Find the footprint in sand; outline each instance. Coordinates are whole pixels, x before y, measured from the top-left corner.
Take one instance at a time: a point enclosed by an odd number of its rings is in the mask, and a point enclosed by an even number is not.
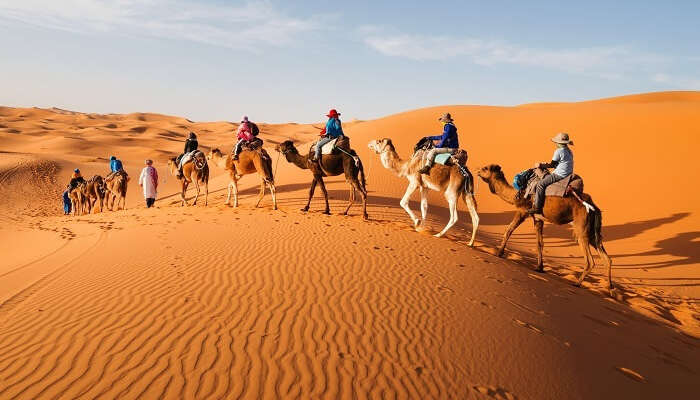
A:
[[[518,397],[511,393],[507,390],[503,388],[499,387],[479,385],[476,385],[472,387],[478,392],[494,399],[503,400],[516,400]]]

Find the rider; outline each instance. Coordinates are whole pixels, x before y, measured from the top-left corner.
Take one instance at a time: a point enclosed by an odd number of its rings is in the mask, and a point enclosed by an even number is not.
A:
[[[252,129],[252,125],[249,120],[247,116],[243,116],[240,124],[237,130],[237,141],[234,147],[234,151],[233,160],[238,160],[243,145],[248,143],[255,138],[254,137]]]
[[[178,179],[182,177],[182,165],[181,161],[184,155],[198,149],[198,142],[196,134],[193,132],[189,132],[188,138],[186,139],[183,153],[178,156],[176,160],[178,167],[178,173],[177,177]]]
[[[110,158],[110,173],[106,176],[105,180],[107,181],[112,179],[116,174],[123,170],[122,162],[116,158],[113,154]]]
[[[84,183],[85,181],[81,174],[80,169],[76,168],[73,173],[69,184],[69,190],[75,189],[80,183]]]
[[[423,168],[419,170],[420,173],[425,174],[429,174],[436,155],[445,153],[454,154],[459,148],[457,129],[451,116],[450,113],[444,113],[438,120],[444,124],[442,135],[432,136],[425,137],[427,139],[437,141],[434,148],[428,151],[425,164]]]
[[[570,141],[568,133],[560,133],[550,140],[555,143],[557,147],[553,154],[552,161],[548,163],[539,163],[535,164],[535,168],[555,168],[553,172],[547,175],[538,182],[536,186],[536,192],[532,207],[528,212],[530,214],[541,214],[545,198],[546,187],[552,184],[567,177],[573,173],[574,162],[572,150],[567,145],[573,145],[573,141]]]
[[[339,118],[341,114],[335,109],[331,109],[326,116],[329,118],[326,124],[325,129],[325,135],[320,139],[316,145],[315,152],[315,158],[311,161],[316,161],[320,160],[321,151],[323,146],[334,139],[344,136],[344,131],[343,133],[341,122]]]

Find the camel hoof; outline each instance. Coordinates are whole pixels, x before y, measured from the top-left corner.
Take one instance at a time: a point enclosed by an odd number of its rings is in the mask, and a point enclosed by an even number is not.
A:
[[[498,256],[496,257],[503,258],[505,253],[504,249],[500,250],[499,250],[496,255]]]
[[[438,234],[432,235],[437,238],[443,237],[442,236],[442,234],[440,233],[436,233]]]
[[[472,241],[471,240],[468,244],[469,247],[474,247],[474,242]]]
[[[367,221],[368,220],[369,220],[368,214],[364,214],[363,216],[363,220]]]
[[[300,211],[304,212],[308,212],[309,208],[307,207],[303,207],[305,208],[301,208]]]
[[[578,281],[572,284],[575,287],[579,287],[580,289],[581,285],[581,282]]]
[[[538,266],[535,270],[535,272],[542,273],[546,272],[544,271],[544,267],[542,266]]]
[[[326,215],[331,215],[330,211],[327,210],[322,213]]]

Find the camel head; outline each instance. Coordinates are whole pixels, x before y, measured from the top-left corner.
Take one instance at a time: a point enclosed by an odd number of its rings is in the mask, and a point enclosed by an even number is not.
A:
[[[385,139],[373,140],[368,143],[368,148],[373,151],[377,154],[381,154],[388,150],[395,151],[395,149],[391,139],[387,138],[383,138]]]
[[[293,141],[289,140],[287,140],[275,146],[275,150],[285,155],[288,153],[298,153],[298,152],[294,145]]]
[[[223,155],[221,151],[217,148],[214,148],[208,152],[207,157],[206,155],[207,160],[212,160],[214,156],[215,157],[223,157]]]
[[[494,179],[499,179],[497,178],[506,179],[503,173],[500,165],[495,164],[491,164],[480,168],[477,170],[477,174],[483,181],[488,182]]]
[[[168,160],[167,165],[171,175],[176,175],[177,171],[177,164],[176,159],[177,158],[173,157],[169,159]]]

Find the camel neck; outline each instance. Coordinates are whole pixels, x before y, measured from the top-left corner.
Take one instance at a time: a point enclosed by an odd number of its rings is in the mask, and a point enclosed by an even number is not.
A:
[[[285,158],[286,158],[288,162],[295,164],[298,167],[302,169],[309,169],[308,162],[308,156],[304,156],[300,155],[297,151],[290,151],[285,154]]]
[[[489,187],[491,191],[497,195],[502,199],[508,203],[513,204],[515,203],[516,196],[517,192],[513,187],[508,184],[502,176],[489,180]]]
[[[406,162],[402,161],[398,154],[393,149],[389,149],[389,150],[382,152],[380,158],[382,163],[384,167],[392,171],[396,174],[400,176],[405,176],[405,167]]]

